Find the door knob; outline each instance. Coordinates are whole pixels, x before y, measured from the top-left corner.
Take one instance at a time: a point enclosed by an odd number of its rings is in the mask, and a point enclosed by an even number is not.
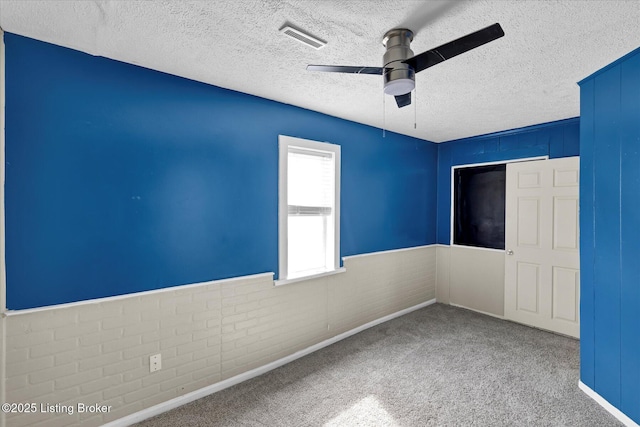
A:
[[[512,255],[514,254],[513,250],[510,250],[510,249],[506,251],[507,255]]]

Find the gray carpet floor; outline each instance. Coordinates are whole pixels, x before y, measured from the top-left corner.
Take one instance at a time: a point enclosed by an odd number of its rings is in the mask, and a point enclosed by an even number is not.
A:
[[[177,426],[587,426],[618,426],[622,424],[579,390],[579,341],[450,306],[435,304],[369,329],[263,375],[137,424],[144,427]]]

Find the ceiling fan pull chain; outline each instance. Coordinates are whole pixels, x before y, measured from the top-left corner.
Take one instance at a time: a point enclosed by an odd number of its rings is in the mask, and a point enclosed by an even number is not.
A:
[[[385,138],[386,119],[386,115],[385,100],[386,99],[384,91],[382,92],[383,102],[383,126],[382,130],[383,138]]]
[[[415,89],[414,87],[414,129],[417,129],[417,85]]]

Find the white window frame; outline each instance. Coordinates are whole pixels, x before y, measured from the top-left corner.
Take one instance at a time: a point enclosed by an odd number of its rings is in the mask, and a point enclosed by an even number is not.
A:
[[[273,282],[276,286],[321,277],[346,271],[345,269],[340,267],[340,191],[341,149],[339,145],[324,142],[320,142],[287,136],[279,134],[279,175],[278,192],[279,196],[278,211],[278,220],[279,278]],[[333,268],[319,273],[293,278],[288,278],[288,217],[289,213],[287,192],[288,188],[288,153],[290,147],[316,151],[331,154],[334,161],[334,204],[333,227],[334,231]]]

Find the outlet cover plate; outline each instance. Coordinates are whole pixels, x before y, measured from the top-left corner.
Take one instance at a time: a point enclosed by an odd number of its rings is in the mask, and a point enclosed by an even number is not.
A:
[[[161,354],[158,354],[150,356],[150,372],[154,372],[160,370],[161,368]]]

